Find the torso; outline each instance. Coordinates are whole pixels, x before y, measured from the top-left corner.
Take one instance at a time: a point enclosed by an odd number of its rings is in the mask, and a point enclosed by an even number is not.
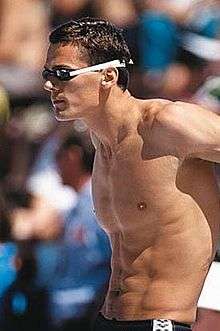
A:
[[[110,236],[112,247],[112,273],[108,293],[102,311],[107,318],[115,318],[121,320],[140,320],[152,318],[167,318],[187,323],[194,322],[197,301],[214,254],[219,226],[219,196],[211,163],[197,159],[182,160],[174,156],[159,156],[144,160],[142,154],[143,138],[136,129],[126,136],[120,144],[116,153],[110,154],[104,150],[101,142],[97,147],[93,176],[93,196],[96,213],[101,225]]]

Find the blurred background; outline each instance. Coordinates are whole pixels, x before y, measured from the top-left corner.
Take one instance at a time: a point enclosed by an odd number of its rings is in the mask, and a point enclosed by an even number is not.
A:
[[[0,7],[0,329],[4,331],[29,330],[49,331],[88,330],[93,318],[101,305],[109,278],[111,249],[107,237],[97,224],[90,193],[90,181],[94,152],[87,128],[80,120],[69,123],[57,123],[52,113],[50,101],[42,86],[41,71],[44,65],[50,30],[69,20],[87,16],[101,17],[110,20],[122,29],[131,51],[134,64],[131,69],[129,92],[139,98],[163,98],[198,103],[220,114],[220,0],[34,0],[0,0]],[[220,172],[216,166],[217,177]]]

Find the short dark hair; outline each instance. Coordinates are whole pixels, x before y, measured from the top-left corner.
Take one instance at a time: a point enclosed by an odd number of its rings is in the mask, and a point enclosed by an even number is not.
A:
[[[126,66],[125,68],[118,68],[119,73],[118,84],[120,88],[124,91],[127,89],[129,80],[128,65],[131,59],[131,55],[126,42],[123,36],[122,32],[123,31],[107,20],[88,17],[73,21],[70,21],[59,26],[51,32],[49,39],[50,43],[54,44],[58,43],[67,44],[71,44],[77,46],[82,53],[88,56],[89,65],[93,65],[117,59],[125,62]]]

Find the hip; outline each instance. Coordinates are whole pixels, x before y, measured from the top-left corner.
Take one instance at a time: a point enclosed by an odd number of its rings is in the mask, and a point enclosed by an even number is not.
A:
[[[165,319],[151,319],[136,321],[119,321],[115,319],[110,320],[105,318],[102,314],[99,314],[95,321],[93,331],[190,331],[192,330],[190,325],[171,320]]]

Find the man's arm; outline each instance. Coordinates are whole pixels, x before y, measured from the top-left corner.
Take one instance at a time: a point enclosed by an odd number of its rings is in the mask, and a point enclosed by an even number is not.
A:
[[[147,140],[150,142],[150,146],[154,151],[155,156],[173,155],[181,159],[190,158],[199,158],[220,163],[220,116],[217,115],[199,106],[192,104],[181,102],[175,102],[167,105],[157,112],[152,123],[150,128],[148,128]],[[143,149],[142,155],[147,159],[147,150]]]

